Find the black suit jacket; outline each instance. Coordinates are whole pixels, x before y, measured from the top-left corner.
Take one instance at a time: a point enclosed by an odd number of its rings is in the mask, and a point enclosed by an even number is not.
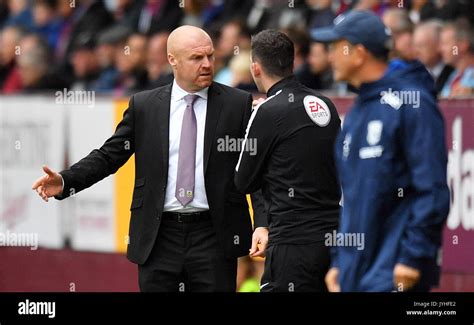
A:
[[[64,180],[63,194],[56,198],[63,199],[88,187],[115,172],[135,153],[135,177],[129,233],[128,259],[137,264],[142,264],[147,260],[155,241],[162,218],[168,175],[169,143],[169,124],[170,102],[172,83],[157,89],[141,92],[131,97],[129,105],[113,136],[108,139],[100,149],[93,150],[90,154],[66,170],[60,172]],[[243,138],[250,115],[252,97],[249,93],[214,83],[209,87],[204,140],[204,167],[205,187],[213,225],[217,234],[222,253],[231,258],[247,254],[250,247],[252,230],[246,197],[236,190],[233,182],[234,172],[240,153],[236,151],[226,151],[218,150],[218,139],[233,138]],[[265,213],[257,209],[255,216],[255,226],[266,226]]]

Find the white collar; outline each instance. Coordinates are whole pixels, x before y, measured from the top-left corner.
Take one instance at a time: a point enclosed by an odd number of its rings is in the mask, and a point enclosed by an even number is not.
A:
[[[173,81],[171,96],[172,100],[176,101],[176,102],[183,99],[186,95],[192,94],[197,95],[201,98],[207,100],[208,96],[208,91],[209,87],[202,89],[201,90],[194,93],[190,93],[181,88],[177,83],[175,79]]]

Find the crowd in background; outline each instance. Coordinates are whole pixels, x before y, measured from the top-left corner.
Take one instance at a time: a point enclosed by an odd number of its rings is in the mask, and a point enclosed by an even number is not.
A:
[[[0,93],[15,94],[67,89],[92,91],[119,96],[127,96],[142,90],[155,88],[170,82],[174,78],[167,62],[166,43],[168,33],[180,25],[187,24],[203,27],[213,37],[215,49],[215,81],[250,91],[257,91],[249,70],[251,62],[249,54],[251,35],[263,29],[272,28],[284,31],[295,42],[295,75],[303,83],[311,88],[329,91],[340,95],[345,93],[346,85],[333,83],[327,45],[311,41],[311,31],[315,28],[332,24],[336,16],[349,10],[372,10],[383,18],[384,23],[390,28],[394,42],[392,58],[408,61],[419,59],[435,79],[438,92],[443,98],[474,95],[474,34],[472,26],[474,22],[474,0],[358,0],[353,1],[335,0],[154,0],[0,0]]]

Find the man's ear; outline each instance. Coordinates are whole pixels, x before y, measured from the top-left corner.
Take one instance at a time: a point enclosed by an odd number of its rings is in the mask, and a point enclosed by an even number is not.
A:
[[[168,53],[167,56],[169,64],[174,68],[176,65],[176,59],[174,55],[170,53]]]
[[[354,60],[355,60],[354,63],[358,66],[362,65],[363,63],[366,59],[369,54],[366,48],[359,44],[358,44],[352,49],[355,51]]]
[[[251,63],[253,74],[255,77],[259,77],[261,74],[261,67],[259,63],[255,61]]]

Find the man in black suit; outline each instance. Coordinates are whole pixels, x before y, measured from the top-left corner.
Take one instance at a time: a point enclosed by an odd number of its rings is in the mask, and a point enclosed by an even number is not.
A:
[[[239,156],[239,149],[227,148],[217,145],[224,139],[242,139],[249,119],[252,100],[251,94],[213,82],[214,62],[214,49],[209,35],[197,27],[182,26],[171,32],[167,44],[168,60],[172,67],[175,79],[173,83],[156,89],[142,92],[131,97],[129,106],[115,132],[102,146],[66,170],[56,174],[47,167],[43,167],[46,174],[34,183],[33,187],[46,202],[52,196],[63,199],[88,187],[115,172],[135,153],[135,184],[132,203],[127,258],[138,265],[140,291],[235,291],[236,281],[237,257],[247,254],[251,244],[252,228],[245,195],[238,194],[233,183],[233,172]],[[255,227],[266,226],[265,216],[257,211],[255,215]]]

